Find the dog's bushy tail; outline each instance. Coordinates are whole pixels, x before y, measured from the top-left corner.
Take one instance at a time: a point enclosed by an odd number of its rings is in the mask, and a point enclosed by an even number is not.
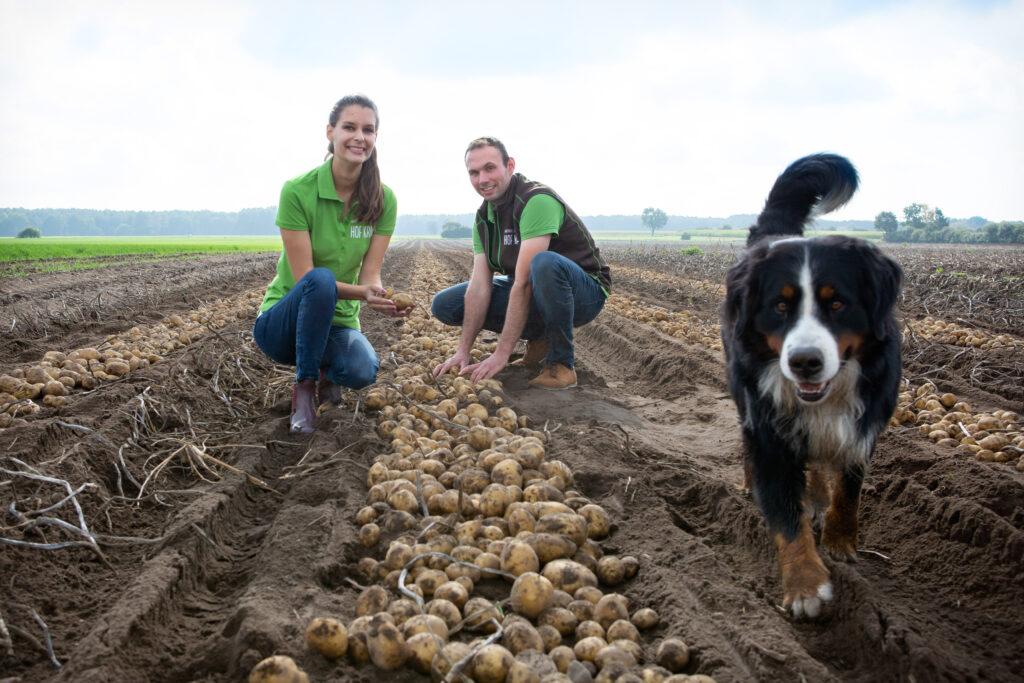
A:
[[[858,174],[851,162],[842,156],[822,153],[804,157],[794,162],[778,177],[754,226],[750,230],[747,241],[748,245],[768,236],[802,235],[805,225],[811,217],[831,212],[844,204],[852,197],[858,186]]]

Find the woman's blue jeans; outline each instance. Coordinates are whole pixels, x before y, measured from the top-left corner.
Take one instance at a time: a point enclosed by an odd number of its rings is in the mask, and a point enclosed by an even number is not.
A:
[[[296,366],[296,380],[317,379],[322,368],[327,378],[336,384],[355,389],[367,386],[375,382],[380,362],[368,339],[357,329],[332,325],[337,298],[337,289],[334,274],[327,268],[315,268],[308,273],[278,302],[258,316],[253,329],[254,339],[261,350],[275,362]]]
[[[570,368],[574,367],[574,329],[593,320],[603,308],[606,296],[598,283],[573,261],[552,251],[545,251],[536,255],[531,262],[530,279],[532,293],[529,315],[521,337],[528,340],[548,339],[549,345],[546,362],[556,362]],[[465,282],[441,291],[432,299],[431,314],[445,324],[461,326],[464,318],[464,299],[469,283]],[[483,328],[500,334],[504,326],[512,280],[503,276],[495,276],[493,280],[492,293]]]

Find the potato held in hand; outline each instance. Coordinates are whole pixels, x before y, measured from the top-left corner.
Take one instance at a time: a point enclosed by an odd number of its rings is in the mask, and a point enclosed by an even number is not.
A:
[[[396,309],[400,311],[415,305],[414,299],[408,293],[397,292],[390,298],[394,304]]]

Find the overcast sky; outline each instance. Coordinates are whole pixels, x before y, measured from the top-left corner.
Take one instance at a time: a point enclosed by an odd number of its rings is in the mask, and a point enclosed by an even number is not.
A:
[[[326,115],[339,96],[360,91],[375,100],[382,116],[378,148],[383,181],[397,193],[400,214],[471,213],[480,202],[467,181],[462,155],[468,140],[484,134],[503,138],[523,174],[553,186],[580,215],[637,214],[650,205],[678,215],[713,216],[759,212],[773,180],[789,162],[810,152],[829,151],[849,156],[862,174],[861,192],[833,218],[867,219],[918,202],[940,207],[949,217],[1021,220],[1024,212],[1024,1],[884,2],[878,0],[791,2],[476,0],[286,2],[37,0],[0,0],[0,207],[156,210],[201,209],[224,211],[276,205],[282,181],[316,167],[324,158]]]

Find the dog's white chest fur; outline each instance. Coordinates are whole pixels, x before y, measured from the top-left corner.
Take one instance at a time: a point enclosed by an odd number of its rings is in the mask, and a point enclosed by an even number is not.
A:
[[[796,397],[793,384],[784,374],[778,361],[771,363],[760,377],[759,390],[762,396],[769,397],[778,411],[780,436],[792,442],[802,441],[807,445],[808,466],[825,465],[838,469],[848,464],[866,467],[870,457],[875,434],[859,434],[858,422],[864,411],[864,406],[857,393],[856,389],[861,367],[856,360],[842,362],[839,371],[832,380],[829,395],[817,403],[807,403]]]

